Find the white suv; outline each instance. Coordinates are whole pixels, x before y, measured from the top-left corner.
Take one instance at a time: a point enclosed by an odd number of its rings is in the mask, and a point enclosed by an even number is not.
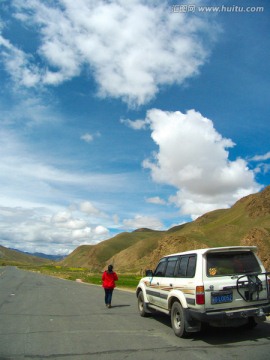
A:
[[[261,262],[256,254],[256,247],[238,246],[224,247],[194,250],[165,256],[159,262],[154,272],[147,270],[146,277],[142,278],[137,287],[136,293],[138,300],[138,308],[141,316],[146,316],[157,311],[170,315],[172,327],[176,336],[184,337],[190,332],[200,331],[201,325],[205,323],[215,326],[240,326],[253,327],[260,321],[264,321],[270,313],[270,281]]]

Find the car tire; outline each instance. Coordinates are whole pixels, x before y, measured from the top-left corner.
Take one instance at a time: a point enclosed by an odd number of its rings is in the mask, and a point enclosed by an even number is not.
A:
[[[254,317],[249,317],[248,320],[247,324],[243,325],[242,329],[243,328],[249,330],[250,330],[256,327],[258,324],[255,319]]]
[[[138,299],[137,297],[138,303],[138,310],[141,317],[145,317],[149,316],[149,312],[148,314],[145,310],[145,305],[143,293],[141,290],[138,295]]]
[[[181,304],[177,301],[173,303],[171,310],[171,325],[176,336],[181,337],[186,337],[187,335],[187,333],[185,329],[185,314]]]

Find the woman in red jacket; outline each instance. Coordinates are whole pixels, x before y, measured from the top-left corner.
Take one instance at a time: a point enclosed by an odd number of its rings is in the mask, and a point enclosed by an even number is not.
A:
[[[104,272],[102,276],[102,285],[105,291],[105,303],[108,308],[111,308],[111,304],[113,291],[115,287],[115,281],[119,280],[117,275],[113,270],[113,265],[109,265],[108,268],[108,270],[104,271]]]

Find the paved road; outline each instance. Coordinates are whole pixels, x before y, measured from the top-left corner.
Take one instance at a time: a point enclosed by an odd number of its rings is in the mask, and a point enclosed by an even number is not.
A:
[[[270,322],[260,324],[257,328],[250,331],[244,331],[237,329],[211,329],[203,333],[196,334],[187,339],[180,339],[174,336],[168,319],[164,314],[153,318],[142,318],[138,315],[135,294],[126,291],[116,290],[113,297],[113,307],[109,309],[105,308],[103,301],[103,291],[101,287],[57,279],[34,273],[23,271],[13,267],[0,267],[0,360],[19,360],[23,359],[40,360],[84,360],[88,359],[109,360],[135,359],[146,360],[174,360],[184,357],[193,360],[251,359],[262,360],[269,358],[270,350]]]

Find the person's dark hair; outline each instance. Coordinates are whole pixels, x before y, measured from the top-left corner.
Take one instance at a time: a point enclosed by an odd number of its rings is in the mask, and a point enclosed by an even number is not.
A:
[[[113,271],[113,265],[109,265],[108,267],[108,271],[111,272]]]

